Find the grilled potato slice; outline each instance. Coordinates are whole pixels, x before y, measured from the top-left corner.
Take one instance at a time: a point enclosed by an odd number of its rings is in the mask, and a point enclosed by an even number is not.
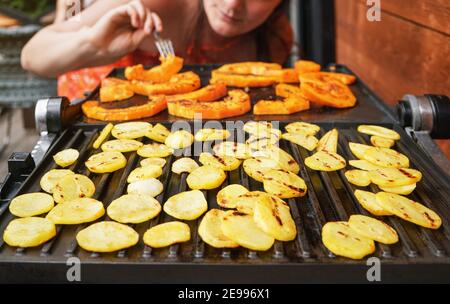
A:
[[[202,166],[193,170],[188,176],[186,180],[187,183],[191,189],[197,189],[208,190],[213,189],[218,187],[225,181],[226,177],[225,172],[221,169],[216,167],[210,166]]]
[[[194,136],[189,132],[185,130],[179,130],[172,133],[167,137],[165,141],[165,145],[171,148],[176,149],[182,149],[191,146],[194,141]]]
[[[267,158],[249,158],[251,159],[246,159],[243,163],[243,168],[246,173],[247,174],[254,179],[260,182],[263,182],[263,177],[265,173],[266,172],[271,169],[281,169],[280,165],[275,160]]]
[[[131,171],[127,179],[128,184],[129,183],[133,183],[133,182],[146,180],[152,178],[157,178],[162,175],[162,168],[156,165],[147,165],[149,166],[135,168],[133,171]]]
[[[304,180],[297,175],[291,172],[287,171],[275,170],[273,169],[266,172],[263,176],[263,180],[264,190],[269,193],[281,198],[291,198],[304,196],[306,194],[307,188]]]
[[[143,143],[135,140],[127,139],[117,139],[115,140],[111,140],[104,143],[103,143],[101,147],[103,151],[115,151],[124,153],[126,152],[137,151],[142,145],[143,147]]]
[[[397,194],[404,195],[408,195],[412,193],[416,187],[416,183],[413,183],[413,184],[395,187],[387,187],[379,186],[379,187],[382,191]]]
[[[154,178],[153,178],[148,179],[135,181],[129,184],[127,188],[127,193],[130,194],[144,195],[154,197],[158,196],[159,194],[163,192],[163,185],[159,180]]]
[[[374,135],[370,137],[370,141],[372,144],[373,145],[377,147],[388,148],[392,148],[390,147],[394,146],[395,142],[394,140],[378,136]]]
[[[87,177],[83,175],[77,174],[68,175],[59,180],[56,185],[54,189],[53,196],[55,202],[59,203],[65,201],[69,201],[75,199],[87,197],[87,198],[92,197],[95,192],[95,186],[93,182]]]
[[[111,133],[115,138],[122,139],[134,139],[139,138],[144,136],[152,129],[152,125],[146,122],[126,122],[124,123],[116,124],[111,131]]]
[[[82,230],[76,235],[76,239],[80,247],[88,251],[99,252],[112,252],[124,249],[136,245],[139,239],[139,234],[132,228],[126,225],[110,221],[105,221],[101,222],[95,223]]]
[[[417,170],[413,169],[405,168],[381,168],[369,172],[370,180],[375,184],[382,187],[395,187],[413,184],[418,182],[421,180],[422,176],[421,172]]]
[[[107,138],[114,126],[113,124],[109,123],[102,129],[102,130],[96,140],[94,141],[93,145],[93,149],[98,149],[104,141]]]
[[[249,192],[249,190],[243,186],[239,184],[232,184],[225,187],[218,192],[216,198],[218,205],[225,208],[236,208],[236,203],[239,196]]]
[[[63,168],[71,165],[76,162],[79,156],[79,152],[77,150],[73,149],[66,149],[56,153],[53,157],[53,158],[56,164]]]
[[[294,134],[299,134],[297,133],[303,134],[306,136],[310,135],[313,136],[320,131],[320,127],[314,124],[312,124],[304,122],[293,122],[285,126],[286,131],[289,133]]]
[[[349,147],[351,151],[357,158],[361,160],[365,160],[364,156],[368,151],[369,150],[374,148],[374,147],[367,145],[356,143],[350,142],[349,145]]]
[[[156,157],[152,158],[146,158],[140,161],[140,165],[143,167],[147,166],[148,165],[156,165],[162,168],[165,166],[166,162],[166,160],[162,158]]]
[[[222,230],[224,235],[241,246],[253,250],[264,251],[270,249],[274,242],[274,238],[263,231],[257,226],[253,219],[253,216],[236,211],[228,211],[226,215],[224,216],[222,224]]]
[[[249,121],[244,124],[243,129],[246,132],[257,137],[266,136],[268,132],[269,134],[271,129],[272,130],[273,125],[269,122],[263,121]]]
[[[259,191],[252,191],[245,193],[237,197],[235,204],[236,207],[235,207],[238,211],[246,214],[253,215],[255,205],[258,201],[263,200],[269,197],[269,194],[265,192]]]
[[[227,156],[234,157],[240,159],[246,159],[252,157],[252,152],[249,146],[243,143],[232,142],[230,141],[227,141],[217,144],[213,147],[213,150],[216,155],[223,156]]]
[[[349,163],[352,166],[358,169],[368,171],[376,170],[377,169],[382,168],[384,167],[377,166],[365,160],[350,160]]]
[[[222,227],[223,219],[227,212],[217,209],[212,209],[206,213],[201,222],[198,228],[198,233],[204,242],[215,248],[234,248],[240,245],[227,237],[223,234]]]
[[[44,193],[37,192],[35,193],[29,193],[20,195],[11,200],[9,207],[10,212],[14,215],[18,217],[29,217],[46,213],[51,210],[54,206],[54,201],[52,196],[48,194]]]
[[[303,133],[284,133],[282,136],[283,139],[290,141],[310,151],[314,150],[317,147],[318,143],[318,139],[312,135],[306,135]]]
[[[330,152],[326,150],[322,150],[317,152],[309,157],[305,158],[305,165],[314,170],[323,171],[336,171],[341,169],[346,166],[346,161],[343,157],[336,153]]]
[[[200,167],[199,166],[193,159],[186,157],[176,160],[172,165],[172,172],[179,174],[186,172],[190,173],[196,169]]]
[[[268,196],[264,199],[258,200],[255,204],[254,209],[253,218],[258,227],[265,232],[277,240],[284,241],[292,241],[296,236],[297,232],[295,223],[290,213],[290,209],[286,202],[274,196]]]
[[[91,155],[85,163],[85,165],[91,172],[96,173],[110,173],[121,169],[126,166],[127,161],[123,154],[119,152],[114,151],[112,152],[102,152],[97,154]]]
[[[100,218],[105,214],[105,210],[102,202],[91,198],[81,198],[68,201],[66,201],[59,204],[48,213],[46,217],[56,225],[71,225],[85,223],[94,221]]]
[[[143,239],[145,244],[151,247],[156,248],[160,248],[172,245],[172,244],[186,242],[190,240],[190,229],[188,225],[182,222],[177,221],[169,222],[157,225],[147,230],[144,234]]]
[[[198,190],[192,190],[179,193],[170,197],[165,203],[163,208],[165,212],[175,218],[185,220],[194,220],[201,216],[208,208],[208,204],[202,192]]]
[[[73,171],[65,169],[53,169],[44,174],[40,181],[40,185],[42,189],[43,190],[48,193],[53,193],[54,189],[54,188],[59,180],[63,177],[67,175],[75,174]]]
[[[266,149],[273,145],[278,144],[276,143],[280,140],[280,136],[278,134],[270,133],[264,136],[258,137],[254,135],[250,135],[250,136],[246,141],[245,143],[247,144],[249,148],[255,150],[259,150]]]
[[[373,149],[369,149],[365,155],[364,153],[364,159],[374,164],[382,167],[395,168],[409,168],[409,159],[404,155],[394,150],[388,148],[384,148],[374,147]]]
[[[426,228],[437,229],[441,226],[442,222],[441,217],[432,210],[417,202],[411,200],[403,196],[395,194],[383,192],[378,192],[376,195],[377,202],[385,209],[395,215],[405,220]]]
[[[351,215],[348,221],[348,226],[359,234],[365,237],[376,241],[381,243],[388,244],[393,244],[398,242],[398,236],[396,231],[392,227],[388,225],[383,222],[368,216],[360,215]]]
[[[338,129],[332,129],[322,136],[317,145],[317,151],[321,151],[323,150],[334,153],[337,153],[338,133]]]
[[[159,157],[166,157],[172,154],[173,154],[174,150],[164,144],[152,143],[153,144],[148,144],[141,147],[137,150],[137,154],[142,157],[150,158]]]
[[[398,140],[400,139],[400,135],[396,132],[390,129],[384,127],[373,125],[361,125],[357,127],[358,132],[370,135],[373,135],[393,140]]]
[[[345,172],[345,176],[349,182],[355,185],[363,187],[368,186],[371,182],[369,174],[369,172],[361,170],[348,170]]]
[[[359,234],[357,232],[350,228],[347,222],[327,222],[322,229],[322,240],[324,245],[332,252],[337,255],[353,259],[361,259],[367,255],[373,253],[375,250],[375,246],[374,241]]]
[[[157,216],[161,211],[161,206],[159,202],[155,199],[147,195],[133,194],[125,194],[114,200],[111,203],[107,208],[107,214],[111,219],[124,224],[129,223],[135,224],[145,222]]]
[[[240,166],[241,162],[239,159],[229,156],[218,156],[207,152],[204,152],[200,154],[199,158],[199,162],[206,166],[211,166],[219,168],[225,171],[232,171],[236,169]]]
[[[383,216],[392,215],[392,213],[384,209],[378,202],[374,193],[366,191],[360,190],[355,190],[354,194],[358,201],[364,209],[365,209],[372,214],[376,216]]]
[[[170,134],[170,132],[166,127],[159,123],[158,123],[150,129],[145,135],[147,137],[153,140],[154,141],[161,143],[164,143],[166,139]]]
[[[38,246],[44,243],[53,238],[56,234],[56,229],[54,224],[49,220],[44,218],[38,217],[28,217],[26,218],[21,218],[12,220],[8,225],[5,230],[3,236],[4,242],[11,246],[18,247],[33,247]]]
[[[196,141],[207,141],[224,140],[231,136],[230,132],[228,130],[224,129],[205,128],[200,130],[196,133],[194,137]]]
[[[260,157],[272,159],[278,162],[279,167],[280,167],[284,170],[292,172],[297,175],[300,170],[299,165],[292,156],[282,149],[276,146],[272,146],[266,149],[257,151],[253,153],[253,157],[258,158]]]

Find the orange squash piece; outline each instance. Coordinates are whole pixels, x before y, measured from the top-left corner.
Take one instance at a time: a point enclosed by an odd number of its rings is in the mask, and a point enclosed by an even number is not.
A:
[[[296,96],[300,96],[306,99],[303,94],[299,86],[289,85],[291,84],[285,84],[284,83],[276,85],[275,89],[275,93],[277,96],[284,97],[288,97],[293,95]]]
[[[167,102],[174,101],[187,100],[204,101],[202,102],[210,101],[214,101],[219,99],[223,97],[227,94],[227,89],[226,84],[218,82],[220,83],[212,84],[208,85],[198,90],[184,94],[170,95],[167,96]]]
[[[244,88],[245,87],[264,87],[269,86],[277,82],[273,77],[257,75],[253,75],[249,74],[250,75],[232,74],[224,73],[220,71],[215,70],[212,71],[210,83],[215,84],[221,82],[225,83],[227,86],[240,87]]]
[[[299,76],[301,82],[324,82],[333,81],[333,80],[342,82],[344,84],[349,85],[355,82],[356,81],[356,77],[352,75],[342,73],[326,72],[317,72],[313,73],[306,73]]]
[[[201,85],[201,81],[199,76],[193,72],[189,71],[171,76],[168,82],[155,84],[150,82],[137,80],[132,80],[131,83],[132,88],[135,93],[148,96],[155,95],[170,95],[181,94],[191,92],[197,90]]]
[[[167,108],[167,102],[165,96],[155,96],[157,97],[150,98],[148,102],[142,105],[125,108],[117,108],[111,109],[102,107],[98,101],[87,101],[82,104],[82,110],[85,115],[90,118],[105,121],[125,121],[139,119],[147,117],[153,116]]]
[[[295,66],[295,70],[297,71],[298,75],[303,75],[301,74],[312,72],[319,72],[321,68],[321,66],[317,63],[313,61],[301,60],[298,61],[297,60],[294,66]]]
[[[290,96],[282,100],[261,100],[256,103],[253,108],[253,115],[287,115],[295,113],[306,110],[310,109],[310,104],[308,100],[303,98],[300,96]]]
[[[251,108],[250,96],[242,90],[231,90],[223,100],[217,101],[208,101],[206,102],[202,101],[188,100],[172,101],[168,102],[168,112],[172,115],[189,119],[197,118],[200,114],[202,119],[221,119],[229,117],[237,116],[247,113]]]
[[[141,64],[125,68],[125,77],[129,80],[133,80],[148,81],[154,83],[163,83],[169,81],[170,78],[181,70],[183,66],[183,59],[179,57],[174,56],[170,56],[166,57],[160,57],[161,65],[156,66],[146,71]]]
[[[110,102],[127,99],[133,97],[134,93],[129,82],[125,80],[120,79],[111,77],[112,78],[106,78],[102,80],[100,90],[100,102]]]
[[[355,106],[356,102],[356,98],[348,86],[339,81],[333,80],[329,80],[326,82],[324,81],[302,82],[300,87],[304,95],[312,102],[316,103],[320,105],[332,107],[337,108],[346,108]]]
[[[258,62],[242,62],[238,63],[227,64],[223,65],[216,70],[222,73],[232,74],[249,75],[264,75],[270,70],[281,70],[282,66],[278,64],[274,63]]]
[[[299,83],[299,76],[296,70],[291,68],[291,69],[271,70],[267,71],[265,75],[266,76],[270,77],[274,77],[275,82],[280,83]]]

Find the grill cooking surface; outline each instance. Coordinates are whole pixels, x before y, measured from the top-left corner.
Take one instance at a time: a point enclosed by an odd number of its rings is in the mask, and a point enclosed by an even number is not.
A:
[[[304,159],[312,153],[294,144],[281,140],[280,147],[290,153],[301,166],[300,176],[305,180],[308,190],[306,197],[287,200],[298,229],[297,239],[290,242],[276,242],[272,248],[265,252],[257,252],[241,248],[233,249],[215,249],[204,243],[196,232],[200,219],[188,222],[192,235],[191,241],[160,249],[153,249],[143,244],[142,237],[145,231],[156,224],[174,220],[164,212],[151,221],[131,226],[140,234],[140,242],[132,248],[114,253],[102,254],[88,252],[78,247],[75,237],[76,233],[90,224],[57,227],[57,236],[47,243],[35,248],[13,248],[0,241],[0,281],[29,280],[64,280],[68,268],[66,264],[68,257],[77,257],[82,261],[82,281],[94,281],[180,282],[189,277],[192,281],[211,282],[219,281],[242,282],[295,282],[302,279],[307,282],[322,281],[364,280],[367,268],[365,260],[357,261],[334,256],[323,246],[320,236],[321,227],[328,221],[345,220],[352,214],[367,214],[360,206],[352,194],[356,187],[348,183],[344,176],[344,170],[329,173],[314,171],[304,166]],[[386,280],[427,278],[427,274],[419,271],[428,264],[429,278],[437,280],[448,280],[450,241],[449,225],[449,183],[444,174],[427,158],[416,147],[402,129],[386,124],[384,126],[393,128],[403,136],[394,148],[411,158],[411,168],[418,168],[423,174],[423,180],[419,183],[411,197],[437,212],[443,220],[442,227],[436,231],[419,227],[395,217],[387,217],[383,219],[398,232],[400,241],[394,245],[377,244],[377,251],[372,255],[381,259]],[[101,200],[106,208],[110,202],[126,192],[126,179],[131,170],[138,166],[141,159],[135,152],[125,154],[128,160],[126,167],[110,174],[91,174],[84,165],[84,161],[93,153],[92,144],[101,129],[100,124],[81,127],[67,129],[59,138],[40,165],[35,169],[22,186],[18,194],[40,191],[39,180],[48,171],[56,167],[51,155],[68,147],[80,150],[80,158],[70,169],[90,177],[96,185],[95,198]],[[368,136],[356,132],[356,123],[319,124],[322,128],[320,136],[333,127],[337,127],[339,131],[338,153],[348,160],[355,159],[348,148],[348,141],[368,143]],[[160,179],[164,185],[164,192],[156,198],[162,204],[172,195],[187,190],[186,173],[179,175],[171,173],[171,165],[178,156],[169,156]],[[237,170],[228,173],[228,177],[222,187],[234,183],[242,184],[252,190],[262,190],[262,185],[246,175],[241,165]],[[13,217],[7,209],[11,196],[0,201],[0,228],[1,234]],[[215,201],[220,188],[204,192],[210,208],[220,208]],[[392,278],[388,276],[388,268],[396,273]],[[406,275],[413,270],[416,277]],[[376,191],[375,186],[369,186],[369,190]],[[150,139],[143,139],[143,143],[150,143]],[[282,131],[285,124],[279,124]],[[401,269],[401,276],[396,270]]]

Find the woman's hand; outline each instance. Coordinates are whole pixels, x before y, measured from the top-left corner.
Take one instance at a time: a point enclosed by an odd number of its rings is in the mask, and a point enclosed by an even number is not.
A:
[[[162,32],[162,22],[158,15],[145,7],[140,0],[136,0],[118,7],[110,11],[98,20],[89,30],[89,41],[94,48],[98,49],[99,55],[103,56],[107,58],[116,59],[121,57],[137,49],[141,42],[154,31]]]

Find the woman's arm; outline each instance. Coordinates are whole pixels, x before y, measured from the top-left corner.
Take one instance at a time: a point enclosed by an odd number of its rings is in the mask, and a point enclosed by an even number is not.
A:
[[[162,30],[162,23],[158,16],[146,9],[140,0],[131,1],[127,0],[111,1],[100,0],[77,16],[61,23],[48,26],[36,34],[27,44],[22,51],[22,66],[26,69],[42,76],[53,77],[68,71],[84,67],[106,64],[114,61],[135,50],[146,36],[152,32],[155,27],[158,31]]]

